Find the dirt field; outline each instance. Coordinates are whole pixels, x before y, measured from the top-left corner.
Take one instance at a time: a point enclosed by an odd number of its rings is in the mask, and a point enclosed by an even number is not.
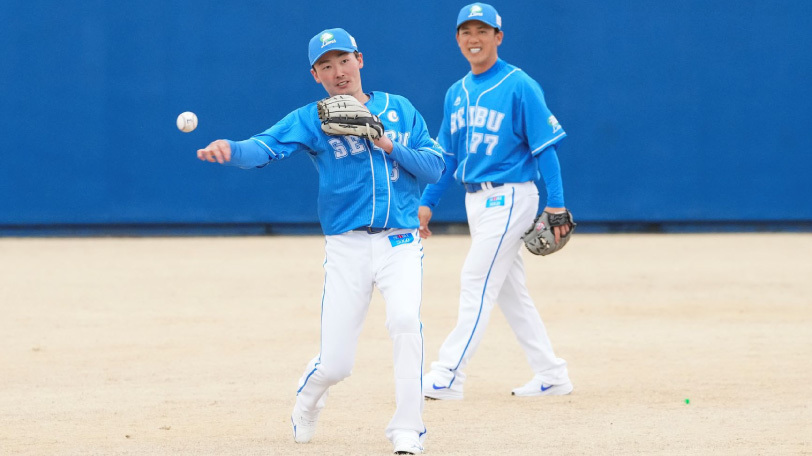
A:
[[[394,408],[391,350],[380,297],[374,299],[361,340],[353,376],[333,388],[312,444],[293,444],[289,421],[298,377],[318,348],[323,249],[322,237],[0,239],[0,454],[53,455],[122,454],[267,455],[392,454],[383,432]],[[427,455],[812,454],[812,234],[579,235],[561,252],[547,258],[525,257],[531,288],[558,355],[568,360],[575,391],[566,397],[513,398],[509,391],[532,378],[524,356],[500,312],[495,310],[487,334],[469,369],[464,402],[426,402]],[[436,356],[439,345],[455,323],[460,269],[469,242],[466,236],[436,236],[425,242],[425,283],[423,313],[427,366]]]

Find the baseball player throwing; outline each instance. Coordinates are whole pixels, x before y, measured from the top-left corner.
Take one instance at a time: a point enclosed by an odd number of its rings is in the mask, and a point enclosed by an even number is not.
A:
[[[446,154],[446,172],[438,183],[427,187],[422,197],[419,214],[421,237],[431,236],[428,223],[441,195],[454,178],[463,184],[467,192],[465,202],[472,243],[461,273],[460,307],[457,324],[440,348],[439,358],[423,378],[424,396],[436,399],[463,399],[464,371],[482,339],[494,304],[498,303],[524,351],[535,375],[530,382],[511,391],[517,396],[562,395],[570,393],[573,389],[564,360],[555,356],[544,325],[527,289],[521,252],[523,232],[533,223],[539,204],[538,190],[533,181],[542,175],[548,191],[546,211],[555,214],[565,211],[559,163],[555,146],[566,134],[546,105],[541,87],[522,70],[498,58],[497,49],[503,39],[502,20],[492,6],[480,2],[463,7],[458,16],[456,40],[462,53],[470,64],[471,72],[452,85],[445,95],[443,119],[438,139]],[[571,225],[566,224],[554,228],[556,240],[567,235]]]
[[[429,135],[423,118],[406,98],[382,92],[363,92],[360,74],[364,61],[353,37],[342,29],[329,29],[318,34],[308,43],[312,77],[325,88],[331,98],[309,104],[292,112],[267,130],[243,141],[218,140],[197,151],[198,159],[249,168],[264,166],[272,161],[284,159],[295,153],[305,153],[312,159],[319,173],[318,214],[326,238],[324,267],[325,275],[321,305],[321,341],[319,354],[310,361],[301,377],[291,418],[295,442],[304,443],[311,441],[330,387],[350,375],[358,340],[375,285],[386,301],[387,327],[394,346],[394,363],[396,410],[386,429],[386,436],[393,442],[396,455],[423,453],[422,442],[426,432],[422,419],[423,399],[421,388],[423,344],[420,310],[422,281],[422,247],[418,234],[419,180],[437,182],[444,168],[442,152]]]

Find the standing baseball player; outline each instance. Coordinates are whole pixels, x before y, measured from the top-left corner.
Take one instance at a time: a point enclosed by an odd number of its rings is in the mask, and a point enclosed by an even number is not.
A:
[[[441,195],[454,178],[466,189],[465,202],[472,243],[461,273],[460,307],[457,324],[440,348],[439,358],[424,377],[423,392],[426,397],[436,399],[463,399],[464,370],[482,339],[494,304],[498,303],[524,351],[535,375],[526,385],[513,389],[512,395],[519,396],[566,395],[573,389],[564,360],[555,356],[544,325],[527,289],[521,253],[523,233],[532,225],[539,206],[539,193],[534,181],[542,174],[548,194],[546,212],[566,215],[556,145],[566,134],[546,105],[541,87],[522,70],[498,58],[497,49],[503,40],[502,19],[492,6],[480,2],[463,7],[458,16],[456,39],[463,56],[470,62],[471,71],[450,87],[445,96],[444,113],[438,141],[445,151],[446,172],[437,184],[428,185],[422,197],[419,213],[421,237],[431,236],[428,224]],[[564,223],[554,228],[556,242],[568,237],[571,225]]]
[[[319,172],[318,214],[326,238],[325,275],[321,305],[321,341],[319,354],[311,360],[301,377],[291,418],[295,442],[306,443],[312,439],[330,387],[350,375],[361,330],[375,285],[386,301],[386,325],[394,346],[394,364],[396,411],[386,430],[386,436],[393,442],[395,454],[420,454],[426,430],[422,420],[423,398],[421,387],[423,344],[420,308],[422,293],[422,247],[418,233],[419,180],[437,182],[444,169],[442,152],[429,135],[423,118],[406,98],[382,92],[363,92],[360,74],[364,61],[353,37],[344,30],[336,27],[319,33],[308,43],[312,77],[324,87],[330,98],[296,109],[267,130],[244,141],[217,140],[197,152],[198,159],[249,168],[260,167],[298,152],[308,154]]]

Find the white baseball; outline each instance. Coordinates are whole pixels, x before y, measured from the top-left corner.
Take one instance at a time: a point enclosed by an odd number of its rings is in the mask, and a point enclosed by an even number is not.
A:
[[[180,114],[177,118],[176,124],[178,129],[183,132],[187,133],[195,130],[198,124],[198,119],[196,115],[192,112],[187,111]]]

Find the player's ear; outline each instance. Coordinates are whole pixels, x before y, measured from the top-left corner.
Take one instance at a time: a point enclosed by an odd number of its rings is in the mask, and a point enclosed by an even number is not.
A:
[[[322,84],[314,68],[311,68],[310,71],[316,83]]]
[[[504,34],[502,30],[498,30],[495,35],[496,43],[497,46],[501,45],[503,40]]]
[[[359,63],[359,69],[362,68],[363,68],[363,54],[360,52],[356,52],[356,57]]]

